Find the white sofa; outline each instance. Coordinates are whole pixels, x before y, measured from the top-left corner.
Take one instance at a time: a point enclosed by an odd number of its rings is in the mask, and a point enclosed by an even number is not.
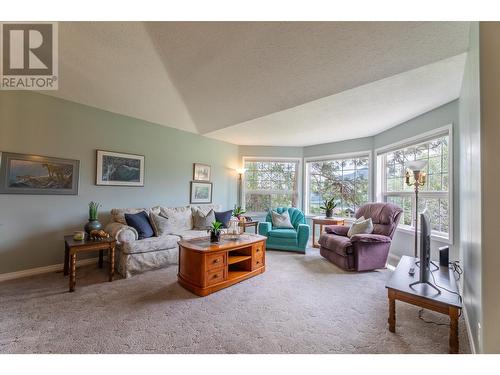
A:
[[[117,270],[123,277],[128,278],[138,273],[178,264],[178,246],[177,242],[181,239],[189,239],[198,237],[207,236],[207,230],[193,230],[192,206],[207,212],[211,209],[221,211],[220,205],[201,205],[170,208],[158,206],[150,208],[127,208],[111,210],[111,222],[105,227],[105,231],[111,234],[117,241],[117,247],[115,255]],[[141,211],[150,212],[167,216],[169,221],[170,233],[157,237],[152,237],[139,240],[137,231],[126,224],[124,213],[134,214]]]

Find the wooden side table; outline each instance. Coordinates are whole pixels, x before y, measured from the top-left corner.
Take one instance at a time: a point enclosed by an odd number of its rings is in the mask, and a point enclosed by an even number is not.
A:
[[[243,229],[243,232],[245,232],[246,228],[252,227],[253,226],[255,230],[255,234],[259,233],[258,232],[258,221],[248,221],[246,222],[239,222],[240,227],[244,228]]]
[[[410,284],[418,280],[418,273],[412,276],[408,274],[410,267],[414,267],[418,269],[415,263],[419,259],[407,256],[403,256],[386,284],[388,292],[389,314],[388,320],[389,326],[389,331],[394,333],[396,330],[396,300],[411,304],[416,306],[443,314],[448,315],[450,320],[449,339],[449,354],[459,353],[458,322],[462,303],[457,284],[454,275],[453,270],[447,267],[441,267],[437,270],[432,272],[434,276],[431,280],[441,291],[440,295],[432,288],[428,285],[422,284],[411,287]]]
[[[70,275],[69,284],[69,292],[73,292],[75,290],[76,280],[76,263],[77,253],[82,252],[99,251],[99,259],[98,264],[101,269],[103,266],[103,254],[104,250],[108,250],[109,258],[109,281],[112,282],[114,275],[115,252],[116,240],[113,238],[109,238],[98,240],[87,239],[80,241],[74,240],[72,235],[64,236],[65,244],[64,275]]]
[[[313,243],[313,247],[318,248],[320,247],[318,243],[316,242],[315,227],[317,225],[321,226],[320,227],[320,237],[322,233],[324,224],[325,225],[343,225],[345,224],[345,220],[340,218],[329,218],[321,216],[317,216],[312,218],[312,231]]]

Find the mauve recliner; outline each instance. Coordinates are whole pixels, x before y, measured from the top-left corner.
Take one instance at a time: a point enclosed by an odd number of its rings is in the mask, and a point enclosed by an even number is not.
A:
[[[369,234],[360,234],[352,236],[351,238],[347,237],[349,226],[343,226],[333,225],[324,227],[326,232],[321,235],[319,240],[320,248],[320,253],[322,256],[343,269],[351,271],[365,271],[377,269],[385,267],[392,239],[398,224],[402,211],[400,207],[390,203],[369,203],[360,207],[354,216],[357,218],[364,216],[366,219],[371,218],[374,225],[373,233]]]

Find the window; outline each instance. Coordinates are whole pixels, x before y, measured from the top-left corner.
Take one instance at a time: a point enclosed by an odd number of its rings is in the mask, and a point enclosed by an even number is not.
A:
[[[418,212],[420,213],[427,207],[430,218],[433,235],[450,239],[451,216],[450,207],[450,169],[449,133],[448,131],[429,139],[378,155],[380,174],[381,172],[380,187],[381,197],[383,201],[394,203],[403,208],[403,215],[400,221],[400,226],[413,230],[415,218],[415,195],[413,186],[407,186],[404,181],[404,177],[408,162],[416,160],[424,160],[428,162],[425,168],[427,175],[427,182],[419,191],[419,203]]]
[[[335,158],[324,160],[312,160],[307,162],[306,167],[307,188],[306,205],[308,214],[319,214],[324,212],[319,207],[323,205],[324,200],[334,197],[337,205],[334,211],[334,215],[348,217],[353,216],[358,207],[369,200],[369,155],[360,155],[355,157],[345,158]]]
[[[250,213],[264,213],[275,207],[288,206],[297,207],[299,199],[298,189],[299,185],[299,159],[284,159],[270,160],[245,158],[244,163],[246,170],[244,184],[245,209]]]

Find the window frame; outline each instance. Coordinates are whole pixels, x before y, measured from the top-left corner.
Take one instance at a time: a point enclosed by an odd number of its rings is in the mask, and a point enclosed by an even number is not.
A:
[[[255,156],[243,156],[242,161],[243,169],[247,161],[272,162],[293,162],[297,163],[297,168],[296,172],[297,176],[297,197],[298,207],[296,208],[302,209],[301,204],[302,206],[302,181],[303,177],[302,158],[300,157],[277,157]],[[246,172],[242,176],[242,208],[246,210]],[[249,216],[254,216],[258,217],[267,215],[267,212],[249,212],[245,213]]]
[[[309,213],[309,204],[310,180],[308,170],[308,163],[323,161],[331,161],[364,157],[368,157],[368,200],[369,202],[373,200],[373,154],[371,150],[366,150],[362,151],[352,152],[347,153],[331,154],[304,158],[303,174],[304,176],[304,187],[303,204],[305,215],[309,218],[317,216],[319,215]]]
[[[389,152],[419,145],[440,137],[448,136],[448,192],[430,191],[419,191],[419,199],[439,199],[444,197],[448,197],[449,225],[449,229],[448,233],[445,232],[431,231],[431,239],[449,244],[453,244],[454,223],[454,203],[453,199],[454,179],[453,166],[454,162],[453,155],[453,126],[450,124],[445,126],[382,147],[375,149],[375,155],[377,162],[375,181],[377,191],[376,192],[377,201],[385,202],[385,198],[389,196],[398,197],[411,197],[412,207],[412,211],[411,215],[412,225],[399,224],[397,230],[405,233],[414,234],[415,228],[413,225],[415,213],[415,195],[414,191],[400,192],[387,192],[386,157]]]

